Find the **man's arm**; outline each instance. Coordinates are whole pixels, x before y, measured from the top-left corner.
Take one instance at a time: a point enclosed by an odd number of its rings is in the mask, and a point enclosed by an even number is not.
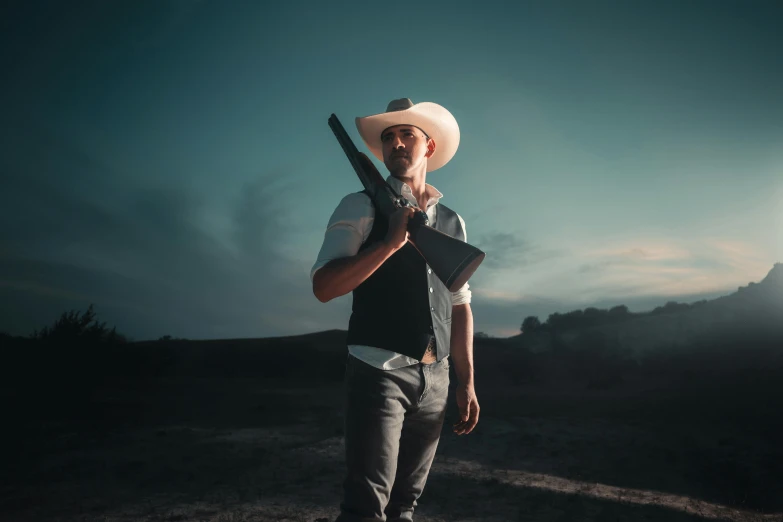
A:
[[[331,218],[316,267],[320,266],[322,254],[329,261],[318,268],[314,267],[312,276],[313,294],[323,303],[351,292],[375,272],[381,265],[407,242],[409,238],[407,224],[414,210],[410,208],[399,208],[390,216],[388,229],[384,239],[359,252],[360,245],[367,237],[371,225],[368,218],[373,218],[374,211],[368,197],[358,193],[357,197],[345,198]],[[339,240],[341,230],[348,230],[348,241]]]
[[[461,288],[452,294],[452,301],[451,354],[459,384],[473,388],[474,384],[473,353],[473,317],[470,305],[472,296],[469,283],[466,282]],[[463,234],[463,240],[467,241],[466,227],[463,218],[457,214]]]
[[[316,271],[313,277],[313,291],[318,300],[324,303],[351,292],[377,270],[396,250],[385,241],[380,241],[355,255],[332,260]]]
[[[468,434],[474,429],[478,421],[480,409],[475,392],[473,354],[473,317],[470,302],[454,305],[452,311],[451,346],[450,351],[458,381],[456,393],[456,399],[460,415],[460,419],[453,426],[454,432],[459,435]]]
[[[473,348],[473,320],[472,311],[469,303],[453,306],[452,311],[451,342],[451,347],[450,351],[459,385],[473,387],[474,383]]]

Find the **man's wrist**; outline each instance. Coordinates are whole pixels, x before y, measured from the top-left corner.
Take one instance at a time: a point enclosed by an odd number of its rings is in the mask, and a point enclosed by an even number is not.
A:
[[[467,379],[463,381],[458,379],[458,385],[459,387],[470,388],[474,388],[474,380],[472,377],[469,379]]]
[[[390,243],[389,239],[388,238],[384,238],[381,242],[383,251],[387,254],[390,255],[395,253],[398,249]]]

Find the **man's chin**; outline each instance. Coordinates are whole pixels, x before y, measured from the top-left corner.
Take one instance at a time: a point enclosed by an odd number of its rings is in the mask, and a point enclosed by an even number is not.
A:
[[[403,157],[396,157],[398,158],[393,158],[388,161],[386,165],[390,170],[395,169],[406,169],[410,166],[407,158]]]

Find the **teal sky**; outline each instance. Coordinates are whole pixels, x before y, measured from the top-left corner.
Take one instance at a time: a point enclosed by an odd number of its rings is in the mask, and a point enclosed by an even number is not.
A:
[[[353,118],[382,112],[391,98],[438,102],[453,113],[461,128],[461,144],[452,162],[426,179],[444,194],[443,202],[465,217],[469,242],[487,251],[487,259],[471,280],[475,330],[503,336],[515,334],[525,316],[623,304],[638,312],[675,300],[685,302],[722,295],[764,277],[776,261],[783,261],[783,88],[781,3],[696,1],[460,3],[174,2],[18,2],[0,17],[3,72],[0,215],[0,330],[22,335],[53,322],[63,311],[95,304],[100,319],[139,340],[170,334],[194,339],[286,335],[348,326],[350,295],[322,305],[311,293],[309,277],[329,216],[344,195],[362,188],[326,122],[334,112],[363,151]]]

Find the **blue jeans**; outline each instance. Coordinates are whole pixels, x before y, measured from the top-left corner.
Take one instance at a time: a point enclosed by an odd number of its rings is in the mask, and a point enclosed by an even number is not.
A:
[[[417,502],[423,491],[436,451],[445,417],[449,383],[449,358],[430,364],[419,364],[392,370],[377,369],[349,355],[346,366],[345,385],[345,441],[347,472],[343,485],[344,495],[340,515],[335,522],[350,522],[411,521]]]

